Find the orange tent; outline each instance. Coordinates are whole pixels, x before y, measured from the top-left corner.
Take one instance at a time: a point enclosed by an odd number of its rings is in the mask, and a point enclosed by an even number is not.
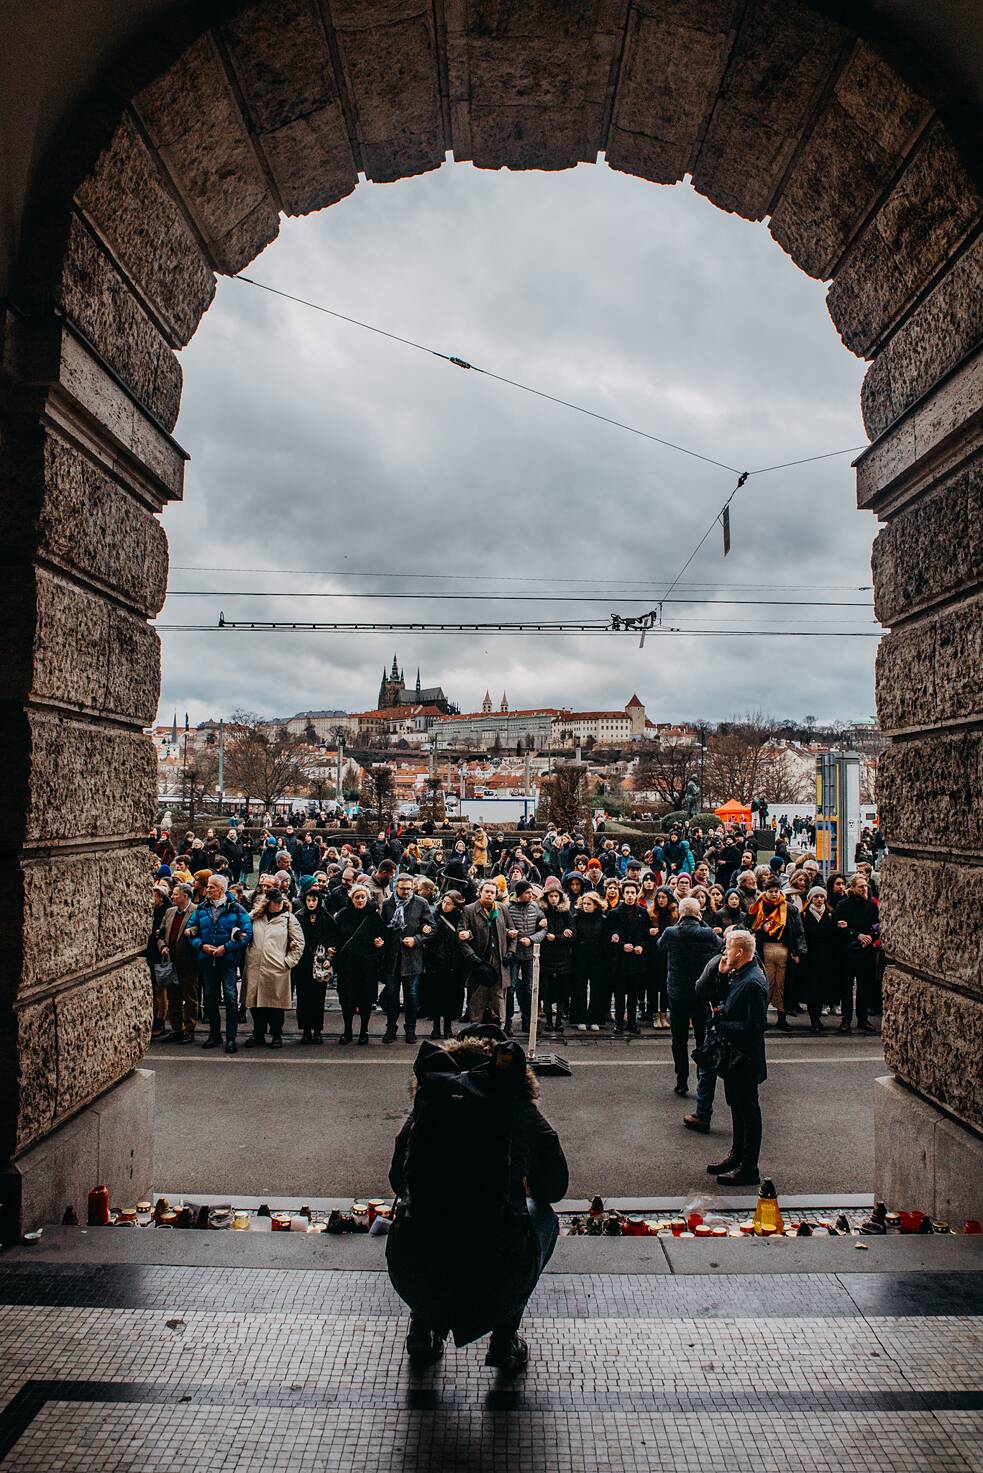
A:
[[[722,823],[729,824],[741,825],[751,828],[752,816],[750,808],[735,799],[730,800],[713,810]]]

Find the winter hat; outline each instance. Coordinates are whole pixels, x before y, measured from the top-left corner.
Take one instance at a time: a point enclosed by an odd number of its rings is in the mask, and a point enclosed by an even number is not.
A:
[[[561,890],[562,888],[559,880],[554,876],[549,876],[546,881],[544,887],[544,893],[553,890]]]
[[[298,882],[298,887],[301,895],[306,895],[315,883],[315,877],[311,875],[303,875]]]
[[[521,879],[516,882],[514,889],[514,895],[518,898],[529,894],[533,888],[529,880]]]
[[[824,885],[816,885],[809,889],[806,898],[808,903],[811,903],[815,897],[822,896],[824,900],[829,899]]]

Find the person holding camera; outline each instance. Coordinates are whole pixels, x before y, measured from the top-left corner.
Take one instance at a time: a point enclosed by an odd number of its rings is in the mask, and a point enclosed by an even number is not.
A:
[[[758,1090],[766,1078],[765,1035],[767,1021],[768,981],[757,955],[756,937],[748,930],[734,928],[727,932],[717,974],[727,981],[727,990],[722,1002],[712,1008],[713,1026],[728,1051],[722,1068],[726,1099],[732,1114],[732,1147],[725,1160],[706,1167],[709,1174],[716,1176],[719,1185],[728,1187],[759,1184],[758,1164],[762,1137],[762,1120]]]

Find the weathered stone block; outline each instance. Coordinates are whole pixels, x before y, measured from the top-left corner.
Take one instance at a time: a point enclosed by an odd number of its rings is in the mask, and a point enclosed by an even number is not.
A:
[[[57,1116],[64,1119],[125,1075],[143,1057],[149,1044],[152,1021],[152,1001],[149,974],[145,962],[139,961],[55,996],[58,1045]]]
[[[178,359],[127,284],[78,219],[73,217],[69,231],[58,294],[59,304],[135,394],[138,400],[170,431],[176,422],[180,404],[182,373]]]
[[[894,743],[879,759],[877,781],[879,821],[898,846],[927,848],[936,846],[983,854],[983,807],[978,800],[983,787],[983,737],[972,731],[907,741]]]
[[[555,108],[540,110],[527,107],[507,107],[479,108],[472,105],[470,111],[471,153],[475,166],[485,168],[533,169],[552,170],[572,167],[586,155],[586,133],[583,108]]]
[[[983,519],[979,513],[983,502],[983,456],[978,456],[935,488],[931,495],[904,509],[879,533],[873,545],[872,560],[876,617],[887,625],[931,602],[977,583],[983,562]]]
[[[899,489],[931,484],[975,455],[983,437],[983,351],[963,363],[952,375],[857,460],[858,506],[875,510]]]
[[[979,940],[983,926],[983,896],[977,868],[940,861],[916,860],[891,853],[880,870],[881,940],[890,959],[983,995],[983,952]]]
[[[897,967],[888,966],[884,979],[883,1037],[887,1066],[924,1094],[976,1127],[983,1125],[983,1071],[979,1068],[983,1052],[983,1002],[927,981]]]
[[[823,111],[794,164],[769,224],[772,235],[806,272],[820,278],[829,276],[851,237],[904,158],[931,114],[931,105],[911,89],[884,60],[862,41],[858,41]]]
[[[891,1075],[875,1080],[874,1101],[875,1188],[877,1198],[886,1202],[891,1210],[918,1210],[933,1216],[935,1211],[935,1134],[940,1114],[937,1108],[902,1086]]]
[[[23,866],[24,914],[20,995],[95,965],[98,958],[100,941],[98,929],[101,861],[80,862],[77,856],[31,860]]]
[[[340,53],[347,88],[355,110],[362,163],[367,177],[379,181],[393,180],[440,166],[445,149],[431,6],[415,5],[416,13],[384,23],[352,28],[351,7],[345,7],[343,15],[335,15]]]
[[[868,370],[862,386],[862,410],[866,429],[872,438],[883,433],[895,419],[932,388],[939,378],[953,368],[983,335],[983,236],[979,237],[954,264],[930,294],[884,346]]]
[[[147,726],[153,722],[159,698],[161,678],[161,650],[159,635],[141,619],[114,608],[110,617],[106,677],[102,701],[104,710]]]
[[[752,0],[745,13],[693,172],[694,187],[721,207],[752,219],[763,219],[799,141],[800,135],[828,80],[847,35],[846,29],[797,0]]]
[[[166,329],[171,346],[178,347],[189,341],[214,295],[215,278],[174,198],[164,186],[155,163],[130,117],[124,117],[75,195],[79,207],[145,297]]]
[[[39,568],[36,572],[36,607],[33,694],[45,700],[95,710],[103,709],[106,690],[109,655],[110,605],[107,600]]]
[[[287,0],[287,4],[267,0],[226,21],[221,29],[255,132],[268,163],[284,208],[291,214],[302,214],[335,202],[355,189],[357,174],[322,18],[313,0]]]
[[[156,763],[153,745],[147,737],[39,711],[26,714],[29,772],[23,843],[33,845],[56,839],[137,835],[147,832],[156,804]]]
[[[688,169],[704,120],[716,95],[729,47],[734,8],[730,0],[711,0],[710,4],[695,6],[660,5],[646,8],[650,13],[632,9],[606,151],[607,163],[613,168],[661,183],[677,182]]]
[[[0,1015],[0,1158],[10,1156],[50,1130],[57,1117],[57,1034],[53,999],[47,998],[26,1003],[15,1011]]]
[[[877,708],[882,727],[888,731],[908,727],[930,727],[942,721],[964,719],[983,714],[983,607],[978,600],[890,634],[881,641],[877,653]]]
[[[278,216],[212,37],[206,34],[191,44],[178,61],[136,95],[134,105],[218,267],[230,274],[242,269],[278,232]]]
[[[98,866],[99,882],[98,904],[97,957],[99,961],[121,956],[129,956],[145,950],[152,926],[152,902],[149,883],[150,872],[147,846],[139,845],[102,852]]]
[[[847,347],[866,357],[943,266],[980,218],[983,202],[943,126],[933,125],[884,204],[848,253],[827,297],[828,310]]]

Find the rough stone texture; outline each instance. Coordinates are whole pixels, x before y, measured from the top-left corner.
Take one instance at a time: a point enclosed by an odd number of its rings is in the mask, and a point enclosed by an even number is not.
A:
[[[158,521],[105,472],[64,441],[49,432],[5,442],[2,464],[6,484],[12,493],[0,498],[0,537],[9,558],[31,559],[36,546],[38,553],[113,591],[145,616],[155,615],[163,605],[167,574],[167,539]]]
[[[68,1116],[118,1080],[141,1060],[149,1044],[152,1021],[152,1002],[149,975],[145,961],[139,960],[55,996],[57,1035],[57,1086],[56,1109],[59,1120]]]
[[[161,180],[159,172],[131,118],[124,117],[89,175],[84,179],[76,194],[77,205],[144,296],[165,329],[173,348],[187,344],[215,294],[215,278],[176,202]]]
[[[19,992],[22,997],[33,989],[95,965],[98,952],[98,928],[101,862],[79,863],[77,856],[40,859],[24,864],[22,875],[24,898],[23,948]],[[107,864],[115,861],[115,856],[107,856]]]
[[[884,979],[884,1041],[887,1066],[924,1094],[974,1126],[983,1126],[983,1070],[979,1069],[983,1051],[983,1000],[971,998],[924,980],[895,966],[888,966]]]
[[[848,32],[798,0],[750,0],[692,174],[695,188],[721,207],[751,219],[763,219],[790,161],[800,137],[830,77]]]
[[[110,616],[107,676],[102,708],[106,713],[138,723],[142,727],[152,724],[159,699],[161,680],[161,646],[158,634],[142,620],[122,610],[113,609]]]
[[[731,43],[735,14],[734,0],[695,0],[686,4],[664,2],[632,8],[606,151],[607,162],[613,168],[661,183],[676,183],[688,170],[718,88]]]
[[[883,433],[891,423],[948,372],[983,337],[983,235],[958,259],[926,299],[891,338],[868,369],[862,388],[862,410],[866,429],[872,438]]]
[[[975,455],[983,437],[983,351],[963,363],[951,376],[858,459],[858,506],[877,511],[885,496],[893,494],[901,487],[926,487]]]
[[[806,273],[821,278],[830,276],[845,247],[899,167],[932,113],[930,104],[911,89],[867,44],[859,40],[835,84],[825,107],[783,186],[781,198],[768,225],[775,239]]]
[[[978,598],[933,618],[888,634],[878,645],[876,660],[877,710],[883,729],[932,726],[945,721],[983,719],[983,605]]]
[[[983,736],[976,731],[894,743],[879,759],[877,787],[880,824],[899,846],[936,847],[978,854],[983,851],[983,807],[978,800],[983,787]]]
[[[182,373],[178,360],[129,287],[77,217],[72,218],[58,293],[59,305],[131,389],[139,401],[170,431],[175,425],[180,404]]]
[[[886,953],[894,960],[983,995],[983,952],[979,940],[983,927],[983,892],[979,869],[969,866],[909,858],[891,853],[880,870],[880,896],[882,920],[882,940]],[[938,915],[940,921],[926,924],[926,918]]]
[[[359,152],[367,178],[378,181],[389,181],[425,172],[440,165],[445,153],[435,38],[431,5],[419,3],[398,5],[391,20],[373,24],[368,15],[381,11],[379,6],[337,5],[332,7],[346,88],[355,112]]]
[[[937,123],[930,128],[895,187],[851,249],[828,294],[827,306],[845,344],[858,355],[870,356],[872,350],[930,282],[980,219],[983,202],[943,126]]]
[[[99,962],[118,957],[130,957],[145,952],[152,922],[152,902],[148,884],[148,852],[144,842],[137,845],[112,849],[99,866],[100,874],[96,957]]]
[[[874,1195],[893,1208],[917,1209],[959,1228],[969,1218],[979,1219],[983,1213],[983,1138],[953,1120],[889,1075],[875,1081],[874,1114],[875,1166]]]
[[[37,845],[55,840],[136,835],[146,832],[156,804],[156,763],[153,745],[147,737],[40,711],[30,711],[26,717],[30,774],[26,811],[23,818],[24,844]]]
[[[278,233],[278,215],[212,37],[206,34],[191,44],[178,61],[134,98],[135,107],[217,267],[232,275],[250,262]]]
[[[248,113],[286,212],[299,215],[331,204],[353,191],[357,182],[357,173],[322,18],[314,0],[266,0],[225,23],[222,32]]]
[[[56,1122],[57,1080],[57,1034],[53,999],[47,998],[26,1005],[14,1012],[0,1015],[0,1159],[9,1156],[49,1131]]]
[[[983,520],[979,514],[983,499],[983,454],[978,456],[943,482],[931,494],[898,514],[878,535],[873,544],[872,561],[876,618],[887,625],[937,599],[977,585],[983,568]]]
[[[15,1241],[24,1232],[43,1225],[60,1223],[66,1204],[74,1207],[80,1222],[86,1222],[88,1190],[97,1182],[108,1185],[114,1205],[129,1206],[149,1195],[153,1185],[153,1136],[155,1077],[150,1070],[138,1069],[100,1095],[90,1106],[54,1130],[47,1138],[24,1151],[6,1171],[0,1172],[0,1202],[4,1240]]]
[[[181,497],[183,490],[184,457],[179,449],[141,410],[102,367],[83,344],[66,331],[61,338],[60,387],[118,443],[126,455],[114,457],[112,443],[101,435],[98,453],[111,469],[117,469],[124,479],[138,466],[149,485],[155,485],[161,503]]]

